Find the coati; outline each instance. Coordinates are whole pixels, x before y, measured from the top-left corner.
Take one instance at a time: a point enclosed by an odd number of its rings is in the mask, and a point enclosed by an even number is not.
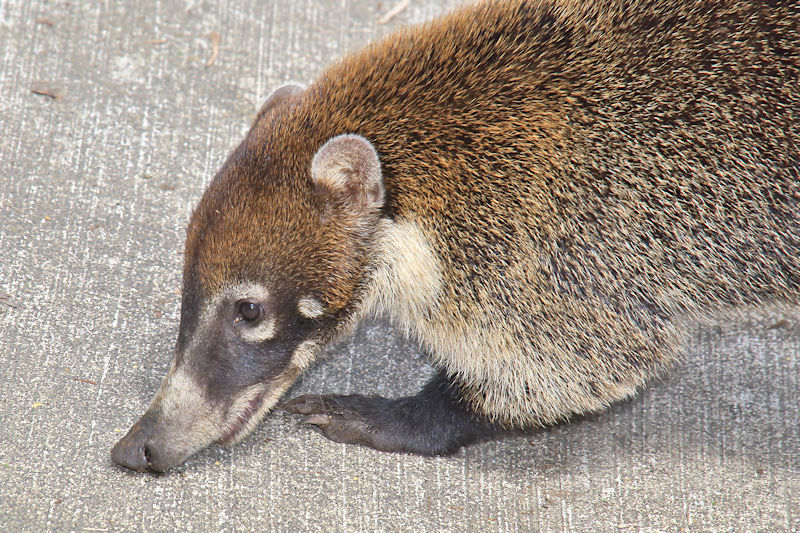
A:
[[[297,397],[284,405],[331,439],[391,451],[431,455],[452,453],[466,444],[517,428],[535,428],[599,409],[626,397],[676,359],[685,336],[683,321],[736,306],[767,302],[800,303],[800,157],[797,144],[800,95],[800,7],[794,2],[654,0],[500,0],[470,6],[420,27],[400,31],[329,68],[310,87],[284,86],[266,100],[247,135],[215,176],[190,219],[186,241],[180,326],[173,364],[145,414],[112,450],[113,461],[130,469],[164,471],[211,443],[234,444],[250,432],[328,342],[346,332],[365,314],[383,313],[422,346],[439,372],[416,396],[394,399],[362,395]]]

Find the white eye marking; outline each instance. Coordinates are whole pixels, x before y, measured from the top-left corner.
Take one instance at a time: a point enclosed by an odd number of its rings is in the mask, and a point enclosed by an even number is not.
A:
[[[299,300],[298,305],[298,312],[303,316],[310,319],[317,318],[324,313],[324,309],[322,303],[315,298],[308,296]]]
[[[274,338],[277,332],[277,322],[275,318],[270,318],[262,321],[261,323],[254,327],[248,327],[246,323],[242,324],[241,335],[242,339],[248,342],[258,343]]]

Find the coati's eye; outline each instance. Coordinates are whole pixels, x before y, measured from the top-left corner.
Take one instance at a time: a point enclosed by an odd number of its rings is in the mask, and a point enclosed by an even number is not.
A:
[[[238,309],[240,317],[247,321],[253,321],[259,318],[261,314],[262,310],[261,306],[256,303],[248,301],[243,301],[239,303]]]

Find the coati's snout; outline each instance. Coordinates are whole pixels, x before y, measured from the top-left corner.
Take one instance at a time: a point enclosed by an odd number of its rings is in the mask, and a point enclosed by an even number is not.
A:
[[[366,139],[353,135],[342,135],[329,140],[297,166],[269,154],[255,152],[252,148],[259,121],[243,144],[231,156],[205,194],[194,213],[187,232],[181,324],[173,364],[144,416],[111,451],[116,464],[136,470],[165,471],[213,442],[230,446],[245,437],[274,405],[330,338],[349,324],[360,280],[366,267],[369,242],[374,235],[384,194],[377,152]],[[260,120],[277,120],[268,112]]]
[[[294,381],[302,369],[313,359],[318,343],[312,340],[319,329],[319,323],[309,310],[309,302],[289,302],[260,285],[239,284],[227,288],[211,300],[204,303],[195,324],[184,322],[182,326],[192,331],[183,333],[172,366],[146,413],[112,450],[112,458],[118,465],[141,471],[148,469],[163,472],[214,441],[225,446],[236,443],[249,433]],[[192,302],[194,298],[185,298],[185,302]],[[319,305],[310,311],[321,310]],[[185,312],[190,318],[194,313]]]

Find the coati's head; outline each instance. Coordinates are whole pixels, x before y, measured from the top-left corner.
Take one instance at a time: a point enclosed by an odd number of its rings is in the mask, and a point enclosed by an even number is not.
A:
[[[303,104],[304,90],[291,84],[276,91],[265,103],[245,140],[231,155],[209,187],[193,215],[187,231],[180,329],[172,366],[145,414],[115,446],[111,457],[119,465],[138,470],[165,471],[211,443],[234,444],[248,434],[314,358],[322,346],[349,321],[363,281],[370,242],[385,198],[377,152],[367,140],[355,135],[340,135],[304,149],[289,133],[290,114]]]

